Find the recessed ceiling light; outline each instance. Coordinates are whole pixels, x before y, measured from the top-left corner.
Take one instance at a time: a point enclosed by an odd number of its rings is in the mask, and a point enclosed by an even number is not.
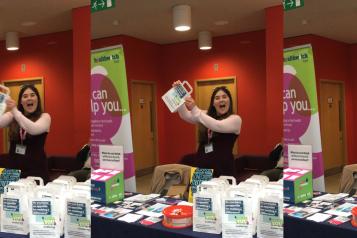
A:
[[[111,23],[115,26],[118,26],[119,25],[119,21],[117,20],[115,20]]]
[[[24,26],[28,27],[29,26],[33,26],[37,24],[37,22],[31,21],[24,21],[26,22],[22,22],[21,25]]]
[[[227,25],[229,22],[226,20],[220,20],[213,23],[217,26],[220,26]]]

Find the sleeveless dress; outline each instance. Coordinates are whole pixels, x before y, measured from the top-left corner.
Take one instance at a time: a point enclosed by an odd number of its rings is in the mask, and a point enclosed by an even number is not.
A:
[[[15,150],[17,144],[21,144],[20,138],[10,141],[9,158],[11,162],[12,168],[21,170],[21,177],[33,176],[37,176],[42,177],[44,181],[48,181],[48,163],[45,152],[44,148],[46,139],[48,133],[47,132],[37,135],[27,135],[23,143],[26,147],[26,151],[24,155],[16,153]]]
[[[205,147],[208,141],[204,140],[200,142],[199,147],[196,154],[191,154],[184,156],[183,161],[190,161],[190,165],[202,168],[207,168],[214,169],[213,177],[218,177],[222,175],[233,176],[235,175],[235,166],[233,153],[232,153],[234,145],[238,135],[233,133],[222,133],[214,132],[212,137],[210,141],[213,146],[213,151],[205,154]]]

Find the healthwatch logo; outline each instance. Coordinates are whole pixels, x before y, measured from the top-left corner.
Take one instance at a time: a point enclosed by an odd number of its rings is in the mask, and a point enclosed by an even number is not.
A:
[[[116,63],[120,62],[119,61],[119,54],[115,54],[111,55],[107,56],[108,55],[98,57],[94,57],[94,63],[98,63],[112,60],[113,61]]]

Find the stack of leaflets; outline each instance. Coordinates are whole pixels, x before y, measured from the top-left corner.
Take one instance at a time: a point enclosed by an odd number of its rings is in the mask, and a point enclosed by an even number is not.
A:
[[[332,194],[328,193],[317,197],[314,197],[313,200],[323,201],[327,202],[331,202],[333,203],[343,200],[344,198],[349,196],[350,195],[346,193]]]
[[[159,195],[161,194],[151,194],[145,195],[141,194],[137,194],[137,195],[132,196],[124,199],[124,201],[134,202],[143,203],[147,203],[152,201],[161,196]]]
[[[348,203],[344,203],[332,209],[325,211],[325,213],[333,215],[341,216],[346,217],[348,217],[352,215],[351,212],[352,208],[356,207],[357,206],[356,204]]]
[[[304,218],[319,212],[322,210],[320,209],[318,209],[309,207],[305,207],[300,210],[293,212],[287,215],[298,218]]]

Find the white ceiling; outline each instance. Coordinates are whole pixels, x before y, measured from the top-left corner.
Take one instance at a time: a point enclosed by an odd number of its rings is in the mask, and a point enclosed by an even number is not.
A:
[[[297,9],[285,12],[284,17],[284,24],[285,22],[284,31],[285,37],[297,36],[307,34],[313,34],[348,43],[357,43],[357,0],[305,0],[305,6]],[[303,24],[304,20],[307,24]]]
[[[72,21],[71,19],[72,9],[90,4],[90,0],[0,0],[0,40],[3,40],[7,31],[18,31],[20,37],[26,37],[68,30],[72,29]],[[25,22],[37,22],[37,24],[33,26],[21,26]]]
[[[116,8],[99,12],[92,14],[92,38],[101,38],[109,36],[123,34],[162,44],[192,40],[197,39],[198,32],[202,30],[211,30],[214,36],[219,36],[264,29],[264,8],[279,5],[283,0],[116,0]],[[305,7],[285,12],[284,32],[285,37],[289,37],[308,34],[315,34],[348,43],[357,43],[357,0],[305,0]],[[62,31],[71,30],[71,9],[91,4],[89,0],[0,0],[0,40],[4,39],[5,31],[20,31],[20,37],[25,37]],[[172,17],[171,10],[173,6],[178,4],[189,4],[192,8],[192,29],[187,32],[175,32],[172,28]],[[24,26],[20,24],[31,21],[38,22],[33,26]],[[214,24],[218,21],[228,21],[228,24],[221,26]],[[112,24],[117,19],[118,25]],[[308,24],[301,24],[304,20]]]
[[[280,4],[282,0],[183,0],[116,0],[116,8],[107,11],[97,12],[92,14],[92,37],[93,39],[122,34],[127,35],[157,43],[164,44],[192,40],[197,39],[198,31],[207,30],[211,31],[213,36],[229,35],[241,32],[246,32],[264,29],[264,9],[271,6],[275,6]],[[191,6],[192,26],[191,30],[187,32],[176,32],[172,26],[172,7],[181,4],[187,4]],[[228,21],[228,24],[221,26],[214,25],[218,21]],[[113,25],[114,20],[118,20],[118,26]]]

